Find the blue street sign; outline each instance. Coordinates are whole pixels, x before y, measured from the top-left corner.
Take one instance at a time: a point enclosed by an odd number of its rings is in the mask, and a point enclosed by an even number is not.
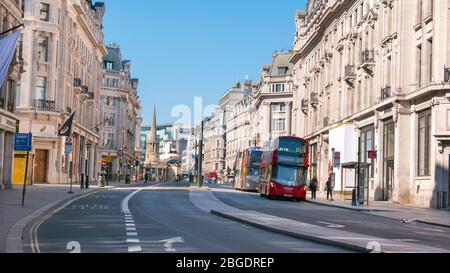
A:
[[[65,147],[65,152],[66,154],[70,154],[72,151],[72,145],[70,145],[66,144]]]
[[[31,152],[32,150],[32,134],[30,133],[23,134],[17,133],[19,134],[15,134],[14,143],[14,150],[16,151],[20,151]]]

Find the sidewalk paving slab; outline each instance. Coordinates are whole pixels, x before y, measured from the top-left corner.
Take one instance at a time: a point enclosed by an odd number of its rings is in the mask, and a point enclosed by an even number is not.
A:
[[[270,231],[297,238],[305,239],[321,243],[334,245],[355,251],[362,252],[401,253],[450,253],[450,251],[443,249],[425,246],[401,241],[391,240],[344,231],[327,228],[300,222],[253,211],[246,211],[235,208],[225,204],[217,199],[211,191],[196,190],[193,186],[190,190],[190,201],[200,209],[215,215]]]

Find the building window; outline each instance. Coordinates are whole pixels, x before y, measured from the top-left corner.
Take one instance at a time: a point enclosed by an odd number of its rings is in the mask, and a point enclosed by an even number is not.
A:
[[[286,111],[286,104],[284,103],[276,103],[271,105],[272,109],[272,112],[282,112]]]
[[[107,124],[109,125],[107,126],[115,126],[115,113],[109,113],[105,115],[105,121],[108,120]]]
[[[275,92],[284,92],[285,87],[284,84],[275,84],[274,86],[273,84],[272,91]]]
[[[285,131],[285,119],[273,119],[273,130],[276,131],[280,132]]]
[[[38,61],[43,62],[48,62],[48,37],[40,37],[38,41],[38,51],[37,58],[38,56]]]
[[[418,176],[430,176],[430,150],[431,128],[431,110],[420,113],[418,119]]]
[[[45,100],[47,88],[46,89],[47,78],[38,76],[36,80],[36,99],[39,100]]]
[[[288,67],[279,67],[278,70],[278,75],[281,76],[286,76],[289,70]]]
[[[40,14],[40,20],[43,21],[49,21],[50,9],[50,4],[45,3],[41,3]]]
[[[370,151],[374,151],[375,149],[375,141],[374,137],[375,135],[375,131],[374,126],[369,126],[362,129],[361,128],[360,149],[360,162],[363,163],[367,163],[371,164],[369,168],[370,172],[370,178],[374,178],[374,173],[375,163],[373,159],[369,159],[368,156],[368,152]]]
[[[105,61],[104,64],[104,68],[108,70],[113,70],[113,65],[114,63],[110,61]]]

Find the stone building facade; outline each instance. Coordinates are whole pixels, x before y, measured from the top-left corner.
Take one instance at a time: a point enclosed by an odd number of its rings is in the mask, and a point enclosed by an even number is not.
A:
[[[103,44],[103,18],[105,11],[105,3],[86,0],[24,0],[24,18],[23,45],[24,71],[17,92],[17,114],[20,119],[20,132],[33,132],[33,145],[34,163],[33,174],[35,183],[68,183],[70,176],[75,183],[85,179],[95,180],[100,167],[97,161],[100,139],[99,133],[93,129],[101,122],[99,101],[102,67],[102,58],[108,54]],[[65,148],[66,138],[58,137],[58,129],[74,110],[76,112],[73,129],[72,144],[72,152],[67,153]]]
[[[295,38],[295,52],[290,60],[294,67],[294,109],[293,128],[296,135],[308,139],[311,144],[311,164],[310,177],[318,176],[322,188],[330,173],[335,173],[336,191],[346,193],[355,186],[356,171],[346,167],[356,162],[367,163],[367,167],[362,168],[360,184],[368,185],[369,200],[389,201],[425,207],[447,207],[450,196],[449,184],[450,132],[450,84],[449,80],[450,52],[450,2],[435,0],[361,0],[355,1],[309,0],[306,12],[298,12],[296,16],[297,30]],[[369,158],[369,152],[376,152],[376,158]]]
[[[139,80],[131,77],[131,61],[123,60],[120,48],[117,44],[112,44],[107,46],[108,55],[103,58],[103,68],[100,101],[100,114],[105,124],[100,127],[100,134],[102,142],[100,145],[99,157],[107,161],[107,172],[111,179],[118,177],[122,178],[126,175],[135,176],[137,171],[136,161],[140,161],[140,130],[142,119],[140,115],[141,109],[141,104],[138,92],[138,88]]]
[[[250,110],[252,123],[251,138],[256,140],[257,146],[263,146],[265,142],[280,136],[291,135],[293,90],[292,71],[293,66],[289,61],[293,53],[291,51],[287,52],[274,52],[272,58],[272,63],[269,65],[264,65],[262,68],[260,85],[253,94],[252,110]]]
[[[258,89],[258,85],[246,80],[241,87],[246,93],[243,99],[236,104],[233,108],[233,110],[228,117],[226,121],[226,141],[225,170],[228,176],[234,175],[234,168],[238,153],[249,147],[253,146],[257,144],[257,140],[252,137],[252,119],[251,112],[253,101],[252,94]]]
[[[227,91],[221,98],[214,114],[204,121],[204,132],[203,136],[204,140],[204,150],[203,173],[214,172],[218,173],[221,178],[225,176],[227,171],[226,167],[228,146],[230,142],[228,134],[228,126],[227,121],[229,121],[235,109],[236,105],[240,103],[245,97],[251,93],[251,89],[248,88],[246,84],[242,85],[240,83]]]
[[[22,59],[22,44],[20,41],[17,46],[16,53],[12,61],[6,78],[2,86],[0,86],[0,189],[9,189],[12,185],[12,164],[14,155],[13,146],[14,133],[16,132],[19,118],[16,114],[16,92],[21,75],[23,66]],[[22,24],[22,0],[2,0],[0,3],[0,33],[11,29]],[[11,34],[6,32],[6,35]]]

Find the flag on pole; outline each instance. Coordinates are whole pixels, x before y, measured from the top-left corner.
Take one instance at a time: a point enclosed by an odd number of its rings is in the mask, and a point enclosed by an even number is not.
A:
[[[10,34],[0,39],[0,87],[3,86],[4,81],[7,75],[12,59],[14,55],[17,43],[21,30],[16,30]]]
[[[58,136],[63,136],[70,137],[71,135],[73,121],[75,113],[75,111],[74,111],[63,125],[59,130],[58,132]]]

